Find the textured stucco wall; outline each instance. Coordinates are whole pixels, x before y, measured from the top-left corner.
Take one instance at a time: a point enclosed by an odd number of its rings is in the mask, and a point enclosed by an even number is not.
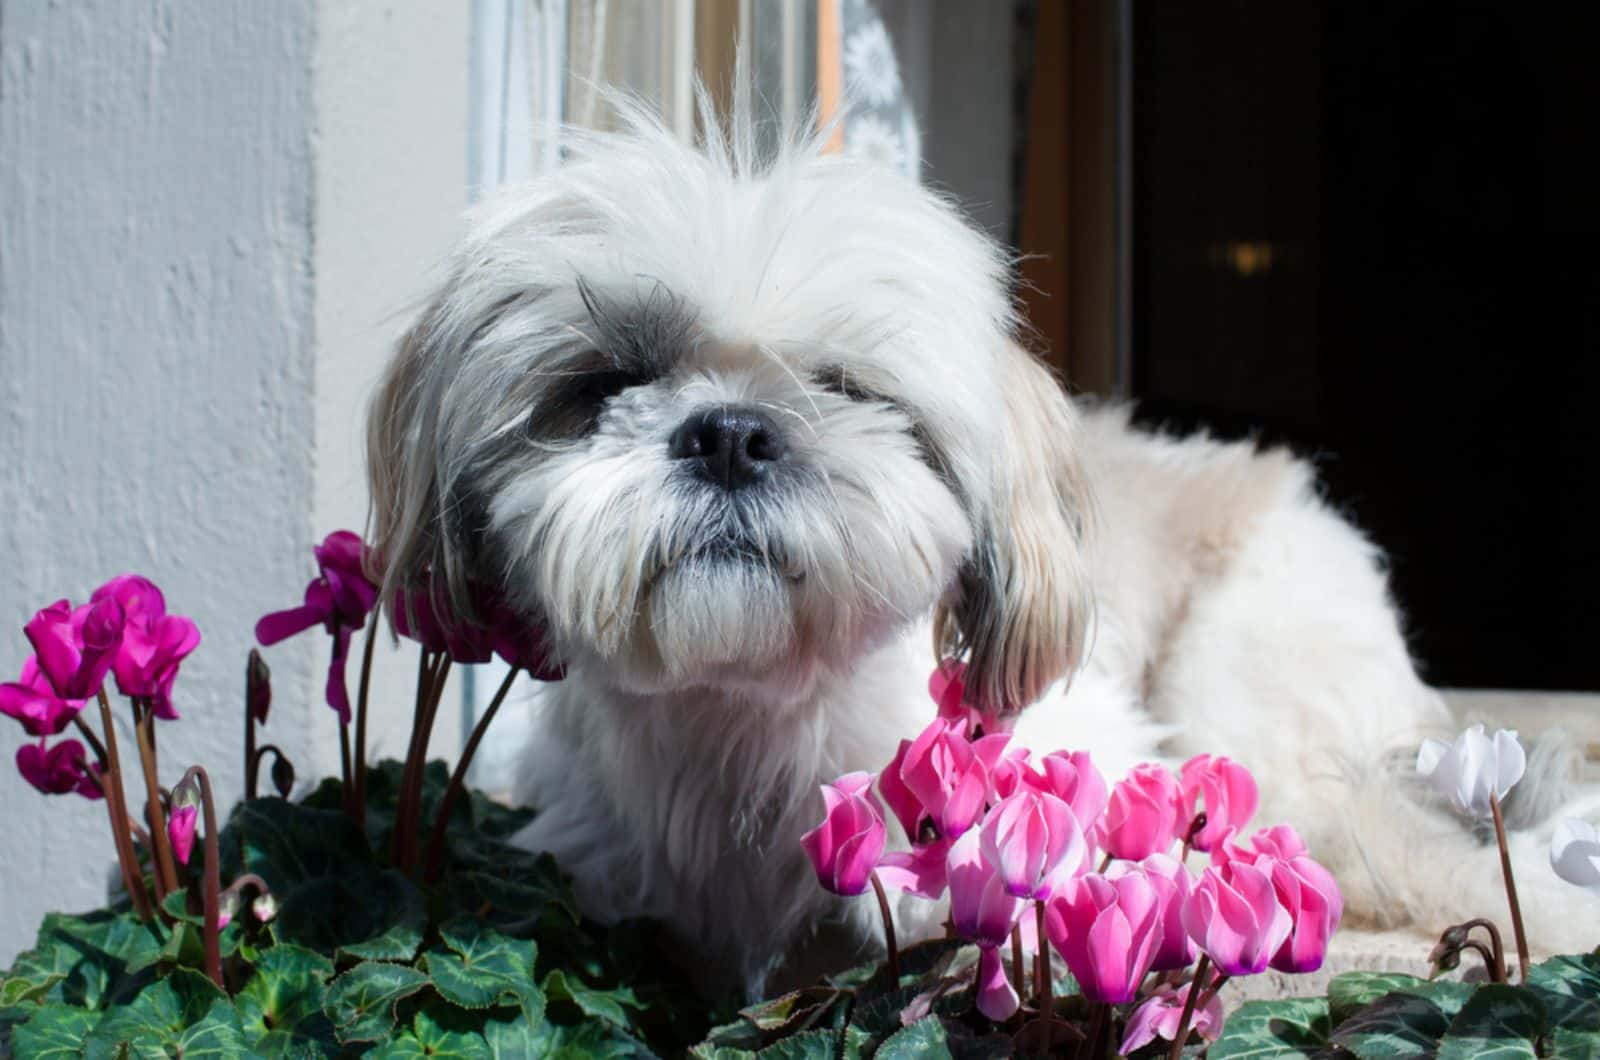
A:
[[[196,618],[205,640],[181,676],[176,699],[185,719],[162,728],[163,772],[168,783],[192,760],[212,766],[225,800],[237,795],[241,670],[256,615],[295,600],[305,580],[314,504],[313,125],[314,0],[156,2],[5,0],[0,8],[0,557],[0,672],[11,680],[28,650],[19,628],[34,608],[64,594],[80,600],[103,578],[133,568],[165,587],[171,608]],[[102,803],[38,795],[17,777],[9,761],[22,738],[19,726],[0,718],[0,963],[28,945],[45,910],[98,904],[113,863]],[[272,732],[297,760],[308,760],[313,661],[310,644],[273,651],[278,698]]]

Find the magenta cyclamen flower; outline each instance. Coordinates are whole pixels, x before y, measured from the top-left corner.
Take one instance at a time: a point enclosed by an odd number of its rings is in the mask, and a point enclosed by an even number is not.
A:
[[[36,789],[47,794],[62,794],[74,792],[88,799],[98,799],[103,797],[97,778],[98,770],[88,762],[82,744],[73,738],[58,742],[54,747],[47,747],[45,741],[24,744],[17,750],[16,761],[20,773]]]
[[[997,868],[1008,893],[1017,898],[1045,900],[1070,878],[1086,870],[1089,851],[1078,822],[1069,806],[1056,796],[1024,788],[990,808],[979,832],[982,854],[986,861]]]
[[[341,530],[330,534],[313,550],[320,574],[307,585],[302,606],[268,614],[258,621],[255,632],[259,643],[267,647],[321,623],[334,640],[325,694],[327,703],[339,713],[341,723],[349,723],[350,706],[345,674],[349,643],[353,631],[363,627],[377,600],[377,588],[365,575],[362,563],[364,547],[359,536],[350,531]]]
[[[947,862],[952,920],[957,934],[983,945],[997,946],[1007,941],[1025,903],[1008,892],[998,869],[983,856],[979,832],[969,831],[952,845]]]
[[[74,609],[65,598],[39,611],[23,628],[36,653],[39,667],[57,693],[65,700],[86,700],[97,693],[116,660],[123,639],[124,615],[121,607],[114,599],[102,598]]]
[[[993,771],[993,796],[1004,800],[1024,788],[1053,795],[1067,803],[1083,829],[1085,839],[1093,850],[1096,845],[1096,832],[1107,805],[1107,789],[1103,777],[1094,765],[1088,752],[1053,752],[1040,758],[1037,770],[1031,765],[1031,756],[1025,751],[1017,749],[1006,754]]]
[[[1223,756],[1197,755],[1183,764],[1180,775],[1185,820],[1179,822],[1180,834],[1186,832],[1195,816],[1203,811],[1207,822],[1192,838],[1192,847],[1203,852],[1209,852],[1231,832],[1244,828],[1255,814],[1260,798],[1254,777],[1245,767]]]
[[[1197,952],[1183,922],[1183,910],[1192,890],[1194,878],[1183,864],[1169,854],[1157,853],[1149,856],[1137,864],[1126,861],[1113,861],[1104,874],[1111,879],[1140,870],[1156,892],[1161,910],[1161,938],[1151,962],[1151,971],[1171,971],[1188,967],[1196,960]]]
[[[1163,937],[1161,895],[1140,870],[1129,870],[1115,878],[1092,874],[1069,882],[1046,907],[1046,929],[1053,944],[1062,955],[1085,996],[1091,1000],[1119,1004],[1132,1000],[1149,969]]]
[[[985,710],[967,699],[965,685],[966,663],[953,659],[944,659],[929,676],[928,693],[938,707],[938,717],[946,721],[964,723],[967,735],[975,735],[1008,731],[1010,726],[998,713]]]
[[[167,822],[168,834],[174,855],[183,864],[188,864],[194,846],[199,809],[198,805],[174,805]]]
[[[907,750],[901,764],[900,775],[906,787],[920,802],[932,819],[942,837],[953,839],[965,833],[983,811],[990,787],[990,772],[999,760],[1009,740],[1007,734],[993,734],[971,742],[964,735],[962,723],[936,719],[917,738]]]
[[[867,889],[873,871],[882,855],[886,841],[886,826],[870,792],[871,776],[863,771],[842,776],[832,784],[821,786],[826,812],[823,823],[802,837],[801,842],[822,886],[833,893],[845,896],[859,895]]]
[[[1170,1041],[1177,1035],[1192,984],[1176,990],[1169,986],[1162,986],[1134,1011],[1129,1020],[1118,1055],[1128,1055],[1157,1038]],[[1197,1005],[1191,1016],[1190,1030],[1209,1042],[1216,1040],[1223,1026],[1224,1015],[1220,998],[1214,994],[1203,1004]]]
[[[1208,868],[1196,883],[1183,912],[1184,927],[1200,949],[1205,952],[1223,973],[1231,976],[1255,974],[1264,970],[1288,937],[1293,926],[1290,914],[1278,899],[1270,873],[1270,858],[1253,865],[1236,860]]]
[[[561,666],[553,660],[543,628],[522,618],[504,600],[486,587],[474,584],[467,587],[480,620],[471,622],[442,609],[440,589],[431,584],[403,591],[394,610],[395,629],[401,635],[419,642],[427,651],[446,654],[457,663],[483,663],[496,655],[541,681],[558,681],[565,675]]]
[[[1147,763],[1136,766],[1111,792],[1104,821],[1103,845],[1107,852],[1118,858],[1139,861],[1151,855],[1169,851],[1177,838],[1180,827],[1187,827],[1188,821],[1179,822],[1182,794],[1177,778],[1160,764]]]
[[[980,948],[977,1007],[986,1017],[997,1021],[1010,1018],[1020,1001],[1005,974],[999,949],[1008,939],[1025,903],[1009,894],[997,869],[983,855],[979,833],[970,830],[951,846],[947,867],[948,871],[952,922],[957,934],[977,942]]]
[[[1342,915],[1342,894],[1330,872],[1311,858],[1302,855],[1286,860],[1264,857],[1256,863],[1259,868],[1270,864],[1270,875],[1278,901],[1288,913],[1292,926],[1289,936],[1270,961],[1270,968],[1289,973],[1308,973],[1321,968],[1331,936],[1336,931]]]
[[[18,681],[0,684],[0,712],[19,720],[29,735],[41,737],[59,734],[68,726],[84,704],[84,700],[68,700],[61,698],[40,669],[34,656],[24,662]]]
[[[167,614],[164,596],[153,583],[138,575],[124,574],[110,580],[92,595],[91,602],[114,601],[122,610],[124,618],[120,648],[112,668],[118,688],[124,695],[147,700],[158,718],[173,720],[179,716],[171,703],[171,693],[181,662],[200,644],[201,636],[196,624],[187,617]]]

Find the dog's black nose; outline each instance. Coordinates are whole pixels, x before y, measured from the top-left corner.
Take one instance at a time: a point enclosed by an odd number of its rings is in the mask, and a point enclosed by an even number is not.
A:
[[[781,431],[768,415],[750,406],[732,405],[703,410],[692,415],[676,428],[668,442],[669,456],[674,459],[693,461],[698,474],[730,491],[761,481],[774,463],[783,458],[787,449]]]

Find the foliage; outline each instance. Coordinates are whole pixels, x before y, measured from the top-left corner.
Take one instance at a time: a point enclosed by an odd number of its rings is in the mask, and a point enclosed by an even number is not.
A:
[[[200,972],[200,917],[186,911],[180,893],[165,903],[170,916],[143,923],[126,904],[80,916],[48,915],[36,943],[0,980],[0,1051],[21,1057],[200,1057],[295,1056],[468,1057],[673,1055],[704,1035],[714,1014],[674,968],[653,924],[638,921],[605,928],[579,915],[568,881],[550,859],[509,846],[507,838],[533,816],[474,793],[453,805],[447,863],[439,883],[428,887],[388,865],[384,856],[401,786],[401,763],[384,762],[370,771],[366,833],[343,812],[340,784],[330,780],[300,803],[265,797],[237,805],[219,839],[224,876],[257,873],[279,900],[280,912],[270,924],[238,917],[220,933],[225,987],[221,990]],[[450,775],[439,762],[424,773],[423,805],[431,809],[442,797]]]
[[[1393,973],[1349,972],[1333,978],[1326,997],[1245,1002],[1229,1016],[1219,1039],[1204,1049],[1191,1045],[1183,1055],[1211,1060],[1315,1060],[1338,1057],[1387,1060],[1415,1057],[1442,1060],[1531,1060],[1535,1058],[1600,1058],[1600,953],[1554,958],[1532,968],[1527,984],[1486,983],[1477,985]],[[1038,1051],[1029,1022],[1014,1035],[975,1012],[971,978],[960,974],[976,957],[976,948],[958,939],[919,945],[901,953],[901,979],[892,983],[883,969],[872,964],[830,979],[828,984],[784,995],[743,1010],[735,1021],[717,1028],[690,1053],[704,1060],[860,1057],[979,1058]],[[1083,1030],[1089,1008],[1078,995],[1057,999],[1057,1016]],[[1160,1039],[1132,1054],[1140,1058],[1166,1057],[1171,1043]],[[1073,1057],[1078,1039],[1062,1031],[1053,1053]],[[1071,983],[1064,979],[1057,993],[1070,993]]]

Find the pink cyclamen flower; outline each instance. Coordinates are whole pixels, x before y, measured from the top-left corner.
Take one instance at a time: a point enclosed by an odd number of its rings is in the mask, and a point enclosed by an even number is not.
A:
[[[962,724],[935,719],[913,742],[902,760],[900,775],[906,787],[922,804],[943,838],[953,839],[965,833],[983,812],[990,788],[990,774],[1009,741],[1009,735],[996,733],[971,742],[965,737]]]
[[[926,843],[913,845],[909,852],[894,851],[882,855],[877,871],[880,880],[885,886],[935,901],[943,895],[948,885],[947,872],[948,853],[952,845],[951,840],[936,840]]]
[[[18,681],[0,684],[0,712],[19,720],[29,735],[41,737],[58,734],[66,728],[84,705],[84,700],[69,700],[61,698],[40,669],[36,657],[30,657],[24,663]]]
[[[1036,769],[1029,753],[1019,748],[1006,753],[993,771],[992,797],[997,801],[1007,798],[1023,788],[1051,794],[1068,804],[1092,849],[1097,847],[1096,837],[1107,805],[1107,789],[1103,776],[1094,765],[1088,752],[1055,751],[1040,758]]]
[[[981,945],[976,980],[976,1006],[980,1013],[992,1021],[1001,1022],[1010,1018],[1020,1006],[1020,1001],[1005,966],[1001,948],[994,945]]]
[[[842,776],[832,784],[821,786],[826,812],[823,822],[802,837],[801,842],[822,886],[835,894],[853,896],[863,893],[883,852],[886,841],[886,826],[870,792],[871,776],[863,771]]]
[[[1182,862],[1167,854],[1157,853],[1149,856],[1137,864],[1126,861],[1113,861],[1104,874],[1111,879],[1140,870],[1156,892],[1161,911],[1161,938],[1151,962],[1151,971],[1170,971],[1189,967],[1197,958],[1197,951],[1183,923],[1183,910],[1192,890],[1194,878]]]
[[[20,773],[36,789],[46,794],[62,794],[74,792],[88,799],[98,799],[104,797],[98,782],[98,768],[88,762],[82,744],[74,739],[61,740],[53,747],[47,747],[42,738],[38,744],[28,743],[20,746],[15,759]]]
[[[1256,863],[1258,867],[1270,862],[1270,876],[1278,900],[1288,913],[1292,925],[1290,933],[1268,964],[1276,970],[1291,973],[1308,973],[1321,968],[1331,938],[1338,926],[1342,915],[1342,894],[1332,874],[1323,866],[1309,857],[1302,855],[1285,860],[1264,857]]]
[[[1198,947],[1205,952],[1223,973],[1232,976],[1256,974],[1264,970],[1290,934],[1293,924],[1289,911],[1279,901],[1270,873],[1272,859],[1263,859],[1255,865],[1236,860],[1209,867],[1195,884],[1183,911],[1183,925]]]
[[[1169,986],[1162,986],[1134,1011],[1128,1022],[1123,1040],[1119,1048],[1119,1055],[1128,1055],[1157,1038],[1170,1041],[1177,1035],[1192,983],[1176,990]],[[1206,1041],[1214,1041],[1220,1034],[1225,1019],[1220,998],[1213,994],[1207,1001],[1193,1010],[1189,1029]]]
[[[1140,870],[1130,870],[1114,878],[1093,874],[1069,882],[1046,906],[1046,931],[1078,982],[1083,993],[1089,1000],[1120,1004],[1133,1000],[1163,940],[1162,909],[1159,892]]]
[[[1069,879],[1086,870],[1089,851],[1078,822],[1068,805],[1057,796],[1024,788],[990,808],[979,832],[982,855],[988,863],[997,868],[1008,893],[1017,898],[1045,900]]]
[[[998,868],[983,856],[981,840],[978,831],[968,831],[951,846],[947,863],[952,921],[957,934],[983,945],[999,946],[1009,939],[1012,928],[1026,903],[1008,893]]]
[[[1184,813],[1178,825],[1180,834],[1186,833],[1198,813],[1205,813],[1206,823],[1192,838],[1193,849],[1208,853],[1231,832],[1244,828],[1255,814],[1259,800],[1258,787],[1253,777],[1245,767],[1224,756],[1196,755],[1183,764],[1180,774]]]
[[[945,721],[964,723],[966,735],[973,736],[1009,731],[1010,724],[999,712],[987,710],[966,697],[966,681],[967,663],[954,659],[943,659],[929,677],[928,690],[938,709],[938,716]]]
[[[348,530],[331,532],[314,551],[320,574],[307,585],[302,606],[268,614],[258,621],[255,632],[261,646],[270,646],[321,623],[333,640],[325,697],[328,704],[339,714],[341,723],[349,723],[350,705],[345,675],[349,644],[353,631],[362,628],[377,601],[377,588],[366,576],[363,565],[364,546],[359,536]]]
[[[194,846],[199,809],[197,805],[174,805],[168,818],[168,835],[174,855],[183,864],[188,864]]]
[[[1179,822],[1182,793],[1177,779],[1166,767],[1153,763],[1146,763],[1134,767],[1112,790],[1105,814],[1103,844],[1106,851],[1118,858],[1139,861],[1151,855],[1169,851],[1178,837],[1179,827],[1187,827],[1188,821]]]
[[[1288,860],[1308,853],[1308,847],[1293,827],[1286,824],[1282,824],[1259,830],[1251,837],[1248,847],[1233,843],[1233,832],[1216,844],[1210,852],[1213,865],[1230,860],[1241,859],[1253,864],[1260,856],[1267,856],[1281,860]]]
[[[1019,1000],[1005,973],[1000,947],[1007,941],[1026,903],[1008,893],[999,870],[983,855],[980,835],[977,830],[969,830],[950,847],[947,865],[950,896],[950,915],[956,933],[975,942],[980,946],[977,1006],[986,1017],[996,1021],[1007,1019],[1017,1010]]]
[[[121,606],[113,599],[103,598],[74,609],[65,598],[37,612],[23,629],[37,654],[39,668],[62,699],[83,701],[96,694],[114,664],[122,642],[125,619]]]
[[[118,688],[126,696],[148,700],[157,718],[172,720],[179,716],[171,701],[171,693],[181,662],[200,644],[201,636],[196,624],[187,617],[167,614],[163,594],[152,582],[138,575],[124,574],[110,580],[93,593],[90,602],[115,601],[124,614],[121,644],[112,668]]]

